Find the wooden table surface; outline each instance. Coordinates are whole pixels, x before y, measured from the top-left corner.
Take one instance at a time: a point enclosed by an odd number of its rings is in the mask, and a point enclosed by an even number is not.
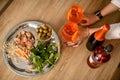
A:
[[[87,64],[87,59],[90,54],[90,53],[86,48],[86,43],[87,39],[83,41],[83,42],[80,46],[76,48],[66,47],[61,44],[61,56],[59,60],[52,70],[47,73],[43,75],[32,77],[23,77],[16,74],[9,69],[8,68],[5,63],[3,59],[2,52],[0,52],[0,80],[111,80],[111,78],[118,65],[120,62],[120,40],[109,40],[104,43],[106,44],[110,43],[114,45],[114,48],[112,56],[109,62],[96,69],[94,69],[90,68]],[[70,6],[74,4],[81,5],[83,8],[85,13],[92,13],[99,9],[101,9],[111,1],[109,0],[13,0],[11,4],[9,6],[2,14],[0,17],[0,50],[2,46],[3,45],[1,45],[4,38],[11,28],[17,24],[24,21],[29,20],[37,20],[45,22],[50,24],[56,32],[58,35],[59,30],[64,24],[67,20],[66,19],[66,13]],[[115,12],[108,16],[107,16],[103,19],[97,23],[91,26],[92,27],[99,27],[104,24],[107,23],[111,23],[120,22],[120,12]]]

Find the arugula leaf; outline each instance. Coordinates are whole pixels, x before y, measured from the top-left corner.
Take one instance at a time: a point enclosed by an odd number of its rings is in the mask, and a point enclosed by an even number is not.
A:
[[[61,54],[58,53],[56,47],[57,49],[57,44],[50,41],[45,43],[45,42],[38,41],[38,45],[37,46],[32,48],[31,51],[32,55],[31,53],[30,60],[34,66],[34,69],[36,69],[40,72],[41,72],[45,71],[43,69],[47,64],[49,68],[50,67],[54,64],[56,60],[59,56]]]

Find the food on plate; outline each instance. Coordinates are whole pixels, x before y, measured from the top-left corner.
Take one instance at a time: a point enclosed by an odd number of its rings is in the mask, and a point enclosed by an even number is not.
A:
[[[13,43],[11,42],[9,42],[5,44],[4,47],[4,48],[7,52],[8,59],[9,58],[11,58],[11,56],[16,55],[20,58],[26,61],[30,60],[29,59],[30,54],[30,50],[26,49],[25,47],[21,48],[20,48]]]
[[[56,45],[56,43],[50,41],[48,42],[42,43],[44,42],[39,41],[37,46],[32,48],[31,51],[32,53],[30,57],[30,60],[34,66],[33,68],[38,70],[40,72],[44,72],[43,68],[44,70],[44,67],[49,67],[53,66],[53,65],[59,57],[59,54],[57,49],[58,45]]]
[[[42,40],[46,40],[50,38],[52,34],[52,29],[48,26],[45,24],[43,24],[38,28],[36,30],[38,38]]]
[[[17,47],[17,49],[15,49],[15,53],[20,57],[24,59],[28,60],[30,55],[30,50],[34,44],[35,43],[35,39],[32,33],[28,31],[22,30],[17,34],[17,35],[15,39],[14,40],[15,43]]]
[[[9,42],[4,45],[4,50],[5,48],[8,54],[9,59],[12,55],[16,55],[20,58],[25,60],[26,61],[30,60],[29,59],[30,54],[30,50],[33,46],[35,42],[35,39],[32,33],[28,31],[22,30],[21,30],[14,39],[14,41],[13,42]]]
[[[20,31],[19,28],[15,30],[17,31],[11,34],[10,35],[5,42],[3,47],[4,47],[3,51],[4,50],[8,59],[6,59],[12,63],[11,67],[16,68],[16,70],[25,70],[26,73],[30,72],[30,76],[33,72],[33,74],[42,73],[46,72],[52,68],[58,59],[60,55],[59,50],[59,45],[55,42],[57,42],[54,36],[52,37],[51,38],[52,32],[52,28],[45,24],[39,24],[40,26],[37,25],[37,28],[35,23],[35,27],[30,25],[24,26],[25,25],[20,26]],[[59,44],[59,41],[58,43]]]
[[[30,63],[31,63],[30,68],[31,68],[30,70],[34,71],[38,70],[37,71],[41,72],[41,73],[45,71],[44,69],[45,67],[48,68],[54,65],[56,61],[59,57],[60,54],[58,52],[58,45],[54,42],[53,42],[50,40],[46,42],[39,40],[35,40],[37,41],[37,45],[34,45],[35,41],[33,34],[31,32],[23,30],[21,30],[14,39],[14,41],[12,42],[8,42],[4,45],[4,49],[6,49],[8,57],[9,58],[11,58],[12,55],[16,55],[20,58]],[[47,27],[43,27],[44,29],[48,29],[49,30]]]
[[[15,42],[17,46],[21,48],[22,47],[23,49],[23,47],[29,50],[31,47],[32,49],[33,44],[34,46],[35,40],[35,39],[32,33],[28,31],[22,30],[17,34],[17,35],[15,39],[14,38],[14,42]]]

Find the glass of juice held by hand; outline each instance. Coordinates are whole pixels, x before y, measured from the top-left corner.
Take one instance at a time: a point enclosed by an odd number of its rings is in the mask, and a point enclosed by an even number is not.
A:
[[[69,22],[67,23],[63,26],[63,27],[61,31],[61,35],[63,42],[63,44],[67,45],[65,46],[70,46],[74,47],[81,43],[82,39],[82,36],[81,38],[80,33],[78,25],[74,23],[70,22]]]

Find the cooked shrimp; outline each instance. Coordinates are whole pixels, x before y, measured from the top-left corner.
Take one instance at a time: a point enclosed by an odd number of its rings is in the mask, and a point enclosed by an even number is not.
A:
[[[23,30],[21,30],[17,35],[15,39],[14,38],[14,43],[15,41],[17,47],[18,48],[14,49],[15,54],[19,56],[19,57],[24,59],[28,59],[30,55],[30,50],[34,44],[35,42],[35,40],[33,34],[31,32]]]
[[[32,34],[30,32],[26,32],[26,35],[28,38],[32,38]]]

